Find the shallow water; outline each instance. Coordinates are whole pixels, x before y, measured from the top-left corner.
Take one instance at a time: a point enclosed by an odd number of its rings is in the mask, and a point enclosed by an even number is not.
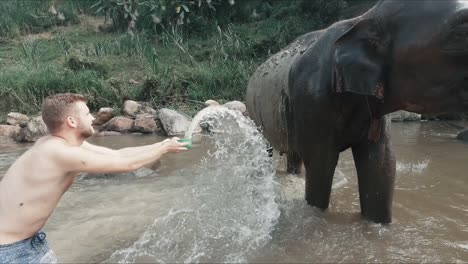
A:
[[[238,134],[227,137],[203,137],[194,143],[194,148],[180,154],[163,156],[161,166],[155,171],[144,170],[134,174],[81,176],[65,195],[45,228],[49,242],[62,262],[257,262],[467,262],[468,255],[468,144],[453,139],[461,129],[446,123],[428,122],[392,123],[393,144],[397,158],[397,172],[392,225],[383,226],[367,222],[360,217],[356,175],[350,151],[342,152],[335,175],[330,208],[324,213],[307,205],[304,200],[304,177],[285,174],[283,158],[275,155],[273,161],[263,155],[263,143],[255,143]],[[154,136],[128,136],[92,138],[93,143],[115,148],[151,143],[164,139]],[[13,160],[31,145],[21,145],[0,142],[0,172],[2,176]]]

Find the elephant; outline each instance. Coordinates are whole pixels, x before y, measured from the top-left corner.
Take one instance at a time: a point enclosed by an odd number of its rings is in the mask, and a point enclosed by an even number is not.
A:
[[[358,177],[358,185],[361,214],[365,219],[378,223],[387,224],[392,222],[392,206],[395,182],[396,160],[391,146],[389,113],[400,109],[423,114],[432,114],[450,112],[466,112],[468,108],[468,2],[457,0],[436,1],[430,0],[409,1],[395,0],[378,1],[369,11],[357,17],[336,22],[327,28],[299,36],[285,48],[273,55],[257,68],[249,80],[245,98],[248,113],[270,144],[277,150],[287,154],[288,172],[299,173],[303,163],[305,170],[305,200],[310,205],[326,211],[329,205],[333,176],[340,152],[351,148]]]

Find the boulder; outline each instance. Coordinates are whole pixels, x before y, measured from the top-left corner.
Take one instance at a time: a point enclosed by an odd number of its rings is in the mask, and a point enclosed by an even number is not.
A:
[[[419,114],[402,110],[398,111],[397,111],[390,114],[391,120],[396,122],[407,121],[420,121],[421,119],[421,114]]]
[[[232,101],[224,104],[223,106],[227,107],[228,109],[240,111],[242,114],[246,116],[247,114],[247,109],[245,104],[239,101]]]
[[[156,115],[157,111],[152,108],[151,108],[149,104],[144,102],[138,102],[130,100],[128,100],[124,102],[123,109],[124,114],[131,117],[136,117],[137,114],[149,114]]]
[[[168,136],[177,136],[184,135],[186,131],[190,126],[191,122],[191,118],[176,111],[171,109],[163,108],[158,111],[158,117],[161,123],[164,130]]]
[[[130,118],[121,116],[119,116],[111,119],[103,125],[100,129],[100,131],[115,131],[119,132],[124,133],[128,132],[132,130],[134,126],[134,120]]]
[[[19,126],[9,125],[0,125],[0,137],[3,138],[15,139],[21,128]]]
[[[227,110],[228,108],[231,112],[234,111],[247,117],[247,111],[242,112],[242,107],[236,103],[231,104],[236,105],[241,107],[236,109],[229,107],[224,106],[226,105],[218,105],[210,106],[206,107],[196,114],[196,118],[200,127],[203,132],[208,133],[223,133],[226,128],[223,123],[223,119],[238,118],[242,118],[241,116],[233,115],[226,115]]]
[[[207,106],[211,106],[220,105],[217,101],[213,100],[210,100],[212,99],[206,101],[203,103]]]
[[[7,124],[15,126],[18,125],[22,127],[25,127],[27,124],[29,120],[29,117],[26,115],[19,113],[15,112],[11,112],[7,114],[7,118],[6,120]]]
[[[135,119],[135,121],[133,131],[137,132],[146,133],[153,133],[159,130],[160,129],[155,120],[155,116],[150,114],[138,114]]]
[[[124,114],[130,116],[134,117],[138,110],[141,106],[135,101],[132,100],[128,100],[124,102],[123,109]]]
[[[114,117],[114,109],[109,107],[103,107],[105,108],[100,108],[96,116],[96,118],[93,122],[93,125],[97,125],[98,126],[104,124],[112,118]]]
[[[34,142],[38,140],[40,138],[48,134],[49,133],[47,128],[44,122],[43,121],[41,115],[30,119],[25,127],[21,128],[16,138],[17,142]]]

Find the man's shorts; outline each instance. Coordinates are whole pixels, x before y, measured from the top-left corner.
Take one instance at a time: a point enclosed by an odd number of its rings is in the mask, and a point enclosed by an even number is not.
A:
[[[44,232],[40,231],[32,237],[27,239],[10,244],[0,245],[0,263],[57,263],[58,261],[57,257],[55,254],[48,246],[46,239],[45,240],[46,235]]]

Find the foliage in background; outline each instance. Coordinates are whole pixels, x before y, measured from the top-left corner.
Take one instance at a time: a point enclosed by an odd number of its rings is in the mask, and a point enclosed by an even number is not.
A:
[[[98,0],[93,6],[98,14],[102,15],[111,20],[116,30],[133,31],[137,30],[155,33],[160,33],[172,26],[181,26],[191,34],[204,34],[213,29],[215,25],[224,26],[231,23],[242,23],[262,20],[273,16],[287,20],[287,16],[295,16],[299,14],[311,20],[311,25],[328,24],[335,20],[346,5],[345,0],[304,0],[288,1],[266,0]]]
[[[79,22],[77,8],[85,3],[75,5],[81,1],[77,0],[64,1],[61,4],[59,1],[47,0],[34,1],[8,0],[0,1],[0,12],[3,16],[0,16],[0,37],[9,38],[29,33],[38,33],[55,26],[71,24],[75,24]],[[56,2],[60,5],[55,6],[54,2]]]
[[[90,19],[89,14],[105,15],[120,32],[95,32],[93,28],[77,25],[67,28],[54,29],[47,40],[30,36],[0,44],[0,95],[3,99],[0,103],[0,112],[13,110],[25,112],[39,111],[43,98],[49,94],[68,91],[82,93],[90,97],[90,108],[95,111],[101,106],[113,106],[119,108],[124,100],[131,99],[151,102],[156,107],[189,107],[195,110],[206,99],[227,100],[243,100],[249,77],[253,72],[267,57],[281,49],[301,34],[327,26],[340,18],[345,10],[349,10],[356,1],[332,0],[294,0],[288,1],[266,0],[107,0],[68,0],[12,1],[0,2],[0,8],[9,14],[18,14],[0,18],[0,36],[12,38],[21,34],[38,32],[69,23],[57,23],[57,15],[52,15],[49,10],[52,5],[67,18],[80,20]],[[44,20],[39,20],[30,14],[37,14]],[[80,16],[83,12],[89,16]]]
[[[8,106],[12,110],[20,111],[28,113],[40,110],[44,98],[52,94],[66,91],[80,93],[87,95],[90,99],[90,108],[97,109],[103,105],[117,106],[113,102],[120,102],[123,97],[128,97],[127,92],[111,85],[106,85],[103,79],[99,78],[96,72],[92,70],[84,70],[76,72],[59,67],[35,67],[19,66],[6,71],[0,72],[0,81],[2,88],[0,91],[0,95],[6,102],[11,102]]]

